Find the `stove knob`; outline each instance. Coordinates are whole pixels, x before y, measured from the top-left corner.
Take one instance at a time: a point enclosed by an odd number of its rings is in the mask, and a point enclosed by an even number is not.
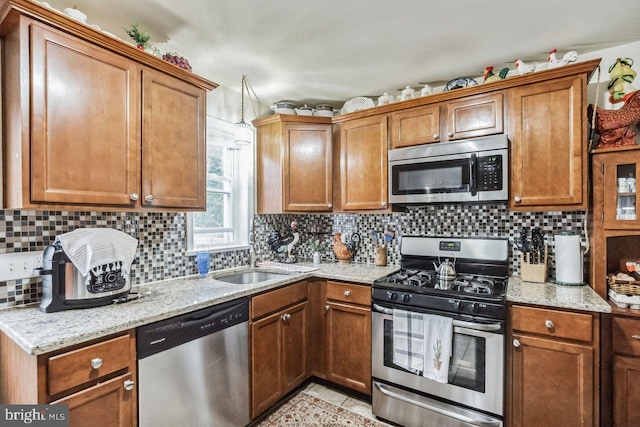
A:
[[[411,297],[411,295],[409,294],[403,294],[402,299],[403,302],[408,303],[410,301]]]
[[[479,309],[478,305],[475,303],[471,303],[469,306],[469,311],[472,313],[477,313]]]
[[[395,292],[388,291],[387,294],[388,299],[391,300],[396,300],[398,296],[397,295]]]
[[[459,310],[457,311],[462,311],[464,307],[460,301],[455,301],[453,304],[454,309]]]

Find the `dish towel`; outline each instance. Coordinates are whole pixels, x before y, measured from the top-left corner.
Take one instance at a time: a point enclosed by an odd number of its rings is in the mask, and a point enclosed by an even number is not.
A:
[[[423,314],[417,313],[397,309],[393,309],[393,363],[398,366],[407,370],[415,374],[420,375],[424,368],[424,329]]]
[[[70,232],[58,235],[55,240],[60,243],[67,256],[82,275],[86,277],[92,269],[111,263],[117,262],[122,263],[121,267],[123,274],[127,276],[135,256],[138,240],[118,230],[106,228],[80,228]]]
[[[453,323],[452,318],[441,316],[424,314],[424,340],[425,368],[423,372],[423,377],[442,383],[448,383],[449,362],[452,352],[453,328]]]

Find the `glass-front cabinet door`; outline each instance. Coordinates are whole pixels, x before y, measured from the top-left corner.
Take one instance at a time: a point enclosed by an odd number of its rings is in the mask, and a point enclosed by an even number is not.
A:
[[[602,218],[595,218],[596,221],[601,220],[604,224],[605,229],[617,229],[638,228],[640,224],[640,214],[638,210],[638,196],[636,180],[640,175],[640,150],[633,149],[599,154],[594,157],[594,186],[602,184],[602,191],[597,191],[593,194],[602,194],[602,200],[596,200],[601,197],[594,198],[594,203],[602,203]]]

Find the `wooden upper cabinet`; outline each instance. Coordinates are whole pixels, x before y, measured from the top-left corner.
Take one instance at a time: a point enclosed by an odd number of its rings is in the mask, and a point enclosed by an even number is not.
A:
[[[423,144],[456,140],[502,133],[504,129],[504,111],[503,92],[488,93],[440,103],[426,105],[394,112],[390,115],[391,125],[391,134],[390,143],[392,149]]]
[[[587,159],[586,146],[586,73],[513,88],[509,92],[509,131],[511,143],[511,155],[510,208],[525,210],[573,210],[586,208],[587,201],[586,186],[586,163]]]
[[[206,91],[216,88],[215,84],[60,14],[35,2],[17,0],[8,3],[0,27],[0,35],[3,40],[3,108],[4,112],[3,141],[6,154],[3,171],[3,208],[60,209],[151,210],[205,210],[205,143]]]
[[[391,134],[390,143],[392,149],[436,142],[440,142],[440,108],[438,104],[433,105],[428,105],[395,112],[390,115],[391,127]]]
[[[265,118],[257,119],[253,123],[257,130],[256,164],[257,186],[257,213],[312,212],[331,211],[333,206],[331,118],[310,116],[285,115],[276,114]]]
[[[388,206],[388,172],[387,153],[388,149],[387,136],[387,115],[382,115],[353,120],[342,123],[340,127],[339,147],[340,157],[340,202],[342,210],[349,211],[386,210]]]
[[[32,92],[31,175],[31,203],[60,203],[131,206],[130,194],[139,192],[139,154],[137,121],[139,80],[136,63],[55,30],[34,23],[30,26],[32,69],[30,86]]]
[[[202,210],[206,209],[205,192],[206,173],[205,166],[206,92],[183,81],[159,72],[144,68],[142,78],[142,193],[140,198],[143,206],[197,209]]]

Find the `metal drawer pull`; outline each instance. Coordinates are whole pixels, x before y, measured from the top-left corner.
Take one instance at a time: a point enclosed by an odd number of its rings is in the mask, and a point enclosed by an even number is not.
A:
[[[632,335],[632,338],[638,340],[640,340],[640,335]]]
[[[329,305],[325,305],[325,311],[329,311],[330,310],[330,306]]]
[[[451,138],[454,136],[454,132],[450,131],[448,133],[448,137]]]
[[[124,385],[125,390],[130,391],[134,388],[135,384],[136,383],[132,380],[126,380],[123,385]]]
[[[327,206],[330,210],[333,206],[330,202]]]
[[[520,203],[521,201],[521,197],[517,196],[514,197],[514,202],[516,203]]]
[[[290,319],[291,315],[288,313],[286,313],[281,316],[282,321],[283,320],[286,321]]]
[[[513,342],[513,346],[517,348],[521,347],[519,346],[521,345],[519,340],[518,339],[514,339]]]
[[[555,328],[553,327],[555,326],[553,322],[554,321],[549,320],[546,320],[545,322],[545,326],[549,329]]]
[[[439,134],[435,133],[437,134],[433,134],[433,138],[434,140],[438,140],[439,138]]]
[[[149,195],[145,196],[145,201],[149,203],[151,203],[153,201],[153,197],[152,195]]]
[[[103,362],[101,358],[93,358],[95,359],[91,359],[91,365],[93,369],[98,369],[102,366]]]
[[[347,297],[349,297],[351,294],[352,293],[348,290],[344,292],[344,296]]]
[[[139,199],[139,195],[137,193],[134,193],[130,194],[130,200],[133,201],[137,201]]]

